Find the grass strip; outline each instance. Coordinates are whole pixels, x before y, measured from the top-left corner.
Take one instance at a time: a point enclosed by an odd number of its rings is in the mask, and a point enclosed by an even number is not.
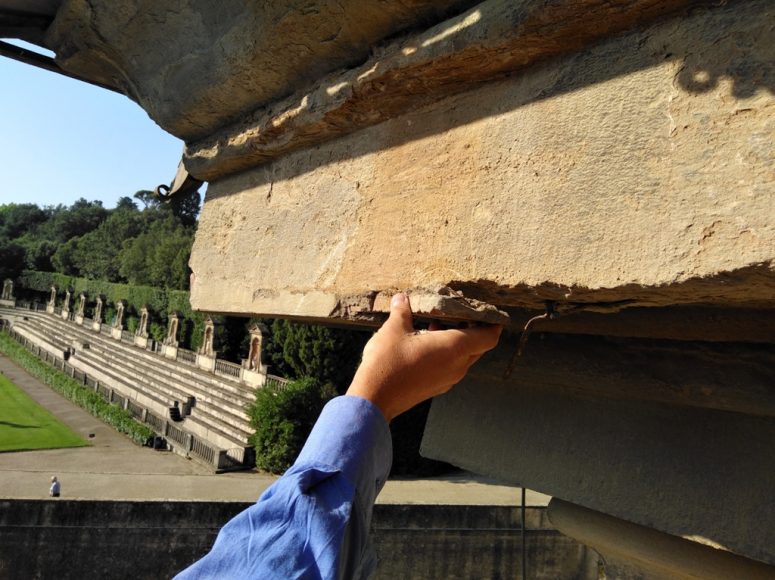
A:
[[[6,377],[0,376],[0,452],[64,448],[86,446],[86,441],[34,400],[26,393]]]
[[[135,421],[127,411],[115,405],[109,404],[97,393],[85,387],[62,372],[43,362],[17,342],[5,332],[0,332],[0,351],[25,369],[32,375],[88,412],[127,436],[136,443],[142,445],[147,445],[155,433],[147,426]]]

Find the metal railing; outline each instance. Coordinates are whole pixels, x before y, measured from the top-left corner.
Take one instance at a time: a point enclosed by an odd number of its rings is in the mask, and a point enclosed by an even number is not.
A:
[[[189,444],[188,434],[184,431],[168,421],[166,421],[165,426],[165,437],[166,437],[184,446]]]
[[[126,404],[127,398],[114,390],[112,393],[110,402],[115,404],[124,409]]]
[[[166,421],[165,420],[150,412],[147,412],[145,422],[150,426],[158,433],[163,433]]]
[[[191,452],[202,458],[210,464],[214,465],[216,457],[216,450],[205,442],[197,438],[193,438],[191,442]]]
[[[129,399],[126,406],[126,409],[130,414],[133,418],[137,419],[142,418],[144,408]]]
[[[224,375],[234,377],[239,379],[241,374],[241,367],[240,365],[223,360],[215,360],[215,372]]]

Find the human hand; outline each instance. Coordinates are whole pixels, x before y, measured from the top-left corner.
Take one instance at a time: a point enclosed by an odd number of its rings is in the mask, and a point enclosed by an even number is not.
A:
[[[470,367],[487,351],[495,347],[503,327],[495,325],[455,329],[440,330],[434,325],[427,331],[415,332],[409,300],[405,294],[401,293],[392,297],[390,317],[365,346],[362,361],[348,390],[346,395],[358,396],[370,401],[378,407],[388,421],[423,401],[447,391],[464,377]]]

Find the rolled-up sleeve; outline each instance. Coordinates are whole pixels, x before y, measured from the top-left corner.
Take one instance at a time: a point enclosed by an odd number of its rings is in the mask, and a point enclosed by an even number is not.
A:
[[[210,552],[203,558],[176,576],[180,580],[199,578],[367,578],[376,567],[376,559],[368,535],[374,502],[385,482],[391,466],[392,448],[389,427],[380,411],[370,402],[358,397],[342,396],[334,399],[326,405],[297,460],[291,468],[261,496],[258,502],[236,516],[222,528]]]

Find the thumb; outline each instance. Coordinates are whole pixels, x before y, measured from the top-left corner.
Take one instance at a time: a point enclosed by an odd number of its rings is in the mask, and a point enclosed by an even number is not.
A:
[[[413,332],[413,321],[411,309],[408,298],[405,293],[398,293],[392,297],[390,307],[390,315],[384,326],[387,329],[394,332],[409,333]]]

